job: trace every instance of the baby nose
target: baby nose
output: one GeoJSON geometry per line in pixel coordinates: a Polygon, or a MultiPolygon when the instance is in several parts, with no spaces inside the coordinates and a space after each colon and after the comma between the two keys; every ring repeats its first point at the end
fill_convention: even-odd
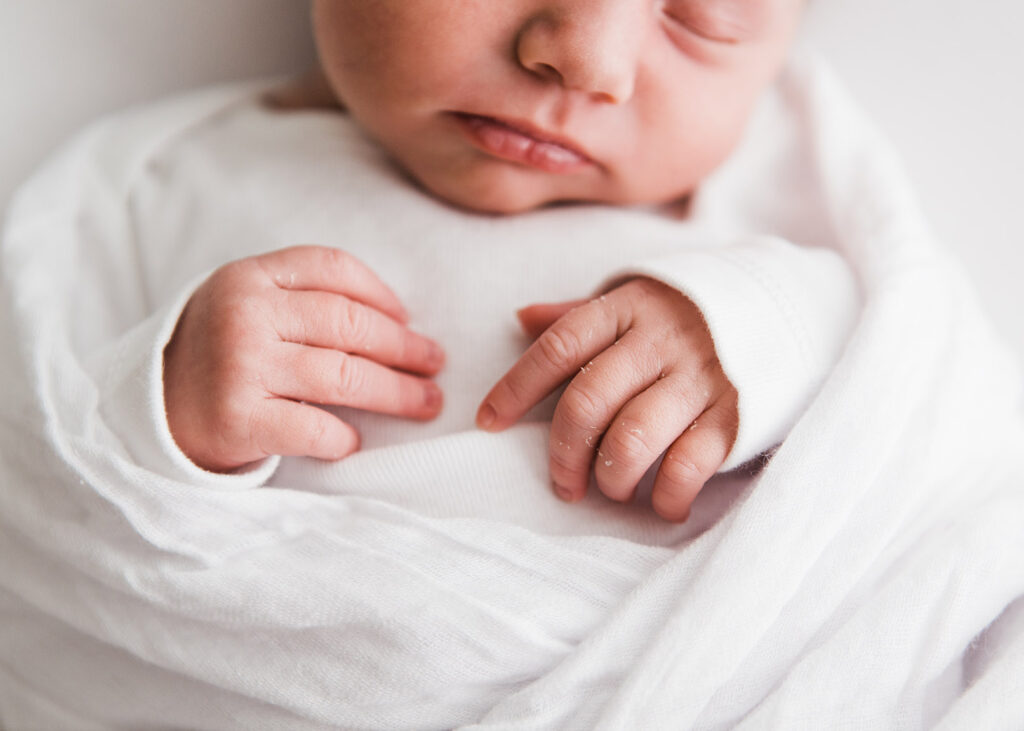
{"type": "Polygon", "coordinates": [[[532,16],[521,28],[515,45],[520,66],[542,78],[561,84],[564,88],[585,92],[602,101],[618,104],[627,102],[633,95],[643,36],[642,14],[635,3],[624,0],[576,0],[562,3],[560,7],[532,16]]]}

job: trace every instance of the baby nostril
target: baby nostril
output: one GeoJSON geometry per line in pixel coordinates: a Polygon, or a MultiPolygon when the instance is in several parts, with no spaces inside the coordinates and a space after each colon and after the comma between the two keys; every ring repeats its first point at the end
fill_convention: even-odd
{"type": "Polygon", "coordinates": [[[562,83],[563,77],[561,73],[557,68],[550,64],[542,62],[539,62],[534,65],[534,71],[544,78],[562,83]]]}

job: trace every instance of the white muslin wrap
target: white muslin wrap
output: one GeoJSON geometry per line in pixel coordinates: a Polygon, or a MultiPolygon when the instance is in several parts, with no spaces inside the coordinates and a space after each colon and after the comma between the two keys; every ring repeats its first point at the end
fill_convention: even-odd
{"type": "MultiPolygon", "coordinates": [[[[981,313],[962,271],[932,239],[892,153],[819,63],[803,61],[786,72],[736,158],[706,184],[685,221],[647,211],[574,206],[501,221],[450,210],[409,186],[352,126],[322,114],[243,111],[252,89],[218,90],[97,127],[70,146],[21,193],[7,222],[2,257],[0,463],[0,724],[7,728],[388,729],[1020,728],[1024,718],[1024,463],[1021,375],[981,313]],[[240,476],[204,474],[178,453],[161,418],[160,354],[188,294],[206,271],[230,259],[296,243],[329,243],[354,250],[402,295],[418,327],[442,340],[449,352],[445,415],[432,426],[346,413],[364,434],[364,451],[335,465],[297,459],[271,460],[240,476]],[[553,498],[547,480],[547,406],[502,436],[472,430],[474,405],[525,346],[510,315],[517,304],[583,296],[607,278],[630,270],[663,277],[703,303],[725,366],[741,393],[744,460],[787,435],[770,459],[715,478],[685,526],[665,526],[642,504],[621,507],[594,495],[571,507],[553,498]],[[728,264],[745,277],[764,250],[780,257],[815,258],[814,273],[845,261],[859,291],[822,304],[826,317],[797,302],[801,287],[784,281],[772,301],[797,303],[755,323],[727,309],[736,299],[715,283],[728,264]],[[780,383],[794,368],[773,362],[774,336],[748,353],[777,319],[806,340],[808,388],[780,383]],[[666,247],[702,238],[733,243],[671,258],[666,247]]],[[[773,292],[769,262],[751,276],[773,292]]],[[[804,274],[784,262],[778,281],[804,274]]]]}

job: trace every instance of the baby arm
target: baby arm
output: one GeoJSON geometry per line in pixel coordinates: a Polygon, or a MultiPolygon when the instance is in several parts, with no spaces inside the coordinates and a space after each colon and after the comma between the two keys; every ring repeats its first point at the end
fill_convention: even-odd
{"type": "Polygon", "coordinates": [[[221,267],[192,295],[164,352],[164,393],[169,427],[176,443],[194,463],[210,471],[227,471],[272,455],[308,456],[336,460],[358,450],[359,436],[349,424],[310,403],[339,405],[415,419],[432,419],[441,411],[442,392],[430,378],[442,368],[444,355],[439,345],[407,328],[408,317],[395,295],[365,266],[342,251],[308,245],[236,261],[221,267]]]}
{"type": "Polygon", "coordinates": [[[555,490],[566,501],[582,499],[592,471],[598,488],[613,501],[630,501],[643,474],[665,453],[655,479],[652,500],[656,513],[669,520],[686,520],[696,494],[725,461],[736,437],[738,425],[737,392],[726,377],[716,355],[710,332],[696,306],[677,290],[655,280],[641,277],[628,281],[591,302],[532,306],[519,313],[526,331],[540,336],[486,397],[477,416],[480,427],[496,432],[516,422],[535,404],[572,376],[555,410],[550,441],[550,468],[555,490]]]}

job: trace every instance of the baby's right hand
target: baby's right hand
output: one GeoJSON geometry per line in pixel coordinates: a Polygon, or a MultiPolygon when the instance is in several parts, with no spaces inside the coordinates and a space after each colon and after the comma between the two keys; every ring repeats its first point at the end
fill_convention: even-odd
{"type": "Polygon", "coordinates": [[[441,410],[442,392],[428,376],[436,375],[444,363],[444,353],[436,343],[407,329],[408,317],[395,295],[366,267],[343,251],[306,245],[233,262],[218,269],[191,297],[164,352],[164,394],[170,430],[177,444],[195,464],[212,471],[227,471],[272,455],[308,456],[329,460],[341,459],[358,449],[359,435],[350,425],[310,403],[338,405],[421,420],[433,419],[441,410]]]}

